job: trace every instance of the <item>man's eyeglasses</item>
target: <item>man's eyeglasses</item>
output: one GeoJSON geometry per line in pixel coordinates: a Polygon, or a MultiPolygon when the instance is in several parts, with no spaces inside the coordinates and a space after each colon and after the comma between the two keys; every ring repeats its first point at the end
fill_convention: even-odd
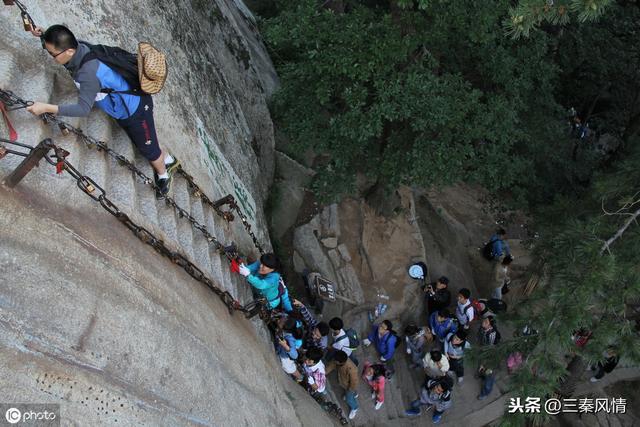
{"type": "Polygon", "coordinates": [[[48,50],[47,50],[45,45],[45,41],[44,37],[41,36],[40,39],[42,47],[42,49],[46,50],[49,55],[53,58],[55,58],[57,57],[63,53],[69,49],[65,49],[58,53],[54,54],[48,50]]]}
{"type": "Polygon", "coordinates": [[[56,58],[57,57],[68,50],[69,49],[65,49],[60,52],[59,52],[55,54],[54,54],[51,52],[45,49],[49,54],[52,58],[56,58]]]}

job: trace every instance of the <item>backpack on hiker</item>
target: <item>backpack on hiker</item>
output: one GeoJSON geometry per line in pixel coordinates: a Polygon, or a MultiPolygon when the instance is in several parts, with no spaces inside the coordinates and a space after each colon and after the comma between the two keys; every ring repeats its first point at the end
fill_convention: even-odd
{"type": "Polygon", "coordinates": [[[493,246],[496,241],[500,239],[499,238],[495,238],[485,243],[481,251],[484,258],[490,261],[494,259],[495,258],[493,252],[493,246]]]}
{"type": "Polygon", "coordinates": [[[150,44],[143,42],[139,43],[137,54],[132,53],[118,47],[103,45],[93,45],[82,41],[91,51],[85,55],[80,63],[80,67],[85,63],[96,58],[124,78],[130,87],[129,91],[117,91],[107,88],[101,88],[100,92],[110,94],[117,93],[141,96],[147,94],[155,94],[161,91],[168,72],[165,56],[150,44]]]}
{"type": "MultiPolygon", "coordinates": [[[[480,318],[489,311],[487,307],[482,301],[470,297],[470,306],[473,308],[474,314],[473,320],[470,322],[473,322],[480,318]]],[[[469,306],[467,306],[464,313],[468,320],[467,310],[468,312],[469,306]]]]}
{"type": "Polygon", "coordinates": [[[396,349],[401,345],[402,341],[400,336],[393,330],[392,331],[391,329],[390,334],[393,335],[396,339],[394,346],[394,349],[396,349]]]}
{"type": "Polygon", "coordinates": [[[349,328],[345,330],[345,335],[341,336],[335,341],[338,342],[346,338],[348,340],[348,344],[347,347],[353,351],[354,350],[360,345],[360,341],[357,333],[353,328],[349,328]]]}
{"type": "Polygon", "coordinates": [[[488,300],[481,300],[481,301],[489,311],[496,314],[506,312],[507,310],[507,303],[502,300],[494,298],[492,298],[488,300]]]}

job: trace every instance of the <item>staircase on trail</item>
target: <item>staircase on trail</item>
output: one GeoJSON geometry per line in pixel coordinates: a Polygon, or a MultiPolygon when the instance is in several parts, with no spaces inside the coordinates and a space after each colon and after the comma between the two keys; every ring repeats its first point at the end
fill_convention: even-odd
{"type": "MultiPolygon", "coordinates": [[[[236,274],[231,274],[228,262],[187,219],[178,217],[174,209],[163,200],[157,200],[153,189],[104,152],[89,147],[73,133],[64,136],[56,126],[48,124],[23,110],[17,110],[9,113],[11,120],[19,135],[18,141],[33,146],[45,138],[52,138],[55,143],[72,154],[66,159],[83,174],[91,178],[104,189],[108,197],[137,224],[144,227],[193,262],[223,290],[227,290],[243,305],[254,299],[248,286],[236,274]]],[[[110,214],[78,188],[74,179],[66,173],[56,175],[55,168],[41,160],[40,167],[33,169],[16,188],[18,192],[34,194],[53,204],[64,206],[96,221],[113,221],[114,227],[123,227],[110,214]]],[[[11,90],[21,98],[55,103],[76,102],[76,91],[71,82],[62,80],[63,71],[53,74],[41,67],[24,74],[21,66],[9,55],[0,60],[0,88],[11,90]]],[[[225,246],[239,240],[245,243],[248,239],[238,217],[230,224],[190,191],[187,181],[179,174],[175,174],[170,196],[225,246]]],[[[147,176],[153,177],[153,171],[147,160],[138,154],[129,138],[113,119],[95,109],[85,118],[63,118],[89,135],[106,143],[113,149],[135,163],[147,176]]],[[[0,177],[9,174],[24,158],[8,155],[0,161],[0,177]]],[[[244,254],[259,254],[255,247],[246,244],[238,249],[244,254]]],[[[219,194],[207,194],[212,201],[225,195],[219,188],[219,194]]],[[[3,122],[0,126],[0,135],[9,137],[3,122]]],[[[171,147],[163,144],[162,135],[158,135],[163,149],[172,152],[171,147]]],[[[212,188],[208,183],[197,183],[203,188],[212,188]]],[[[181,164],[188,173],[189,164],[181,164]]],[[[171,262],[166,259],[157,262],[171,262]]]]}

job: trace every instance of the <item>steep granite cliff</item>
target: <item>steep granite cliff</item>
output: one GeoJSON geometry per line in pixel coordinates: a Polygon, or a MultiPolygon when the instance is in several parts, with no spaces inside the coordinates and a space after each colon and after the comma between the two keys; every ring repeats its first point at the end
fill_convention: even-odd
{"type": "MultiPolygon", "coordinates": [[[[259,320],[245,320],[241,313],[231,315],[215,294],[138,239],[76,186],[70,176],[42,162],[14,189],[0,188],[0,393],[4,402],[60,403],[62,425],[331,425],[326,413],[282,372],[264,327],[259,320]]],[[[168,55],[169,76],[164,90],[154,98],[156,123],[161,145],[181,160],[183,166],[212,201],[232,193],[263,247],[270,248],[263,207],[274,169],[273,130],[265,99],[276,88],[277,78],[251,16],[240,0],[169,2],[77,0],[62,2],[31,1],[26,4],[37,25],[66,24],[80,39],[134,50],[138,41],[150,41],[168,55]]],[[[252,299],[247,285],[229,272],[228,264],[202,234],[164,202],[156,201],[152,189],[106,154],[89,148],[73,134],[67,137],[22,109],[9,113],[23,143],[34,145],[48,136],[71,153],[69,161],[101,186],[122,211],[192,261],[218,285],[244,304],[252,299]]],[[[0,87],[27,99],[56,103],[75,100],[76,88],[65,70],[53,62],[34,37],[22,30],[18,8],[1,6],[0,11],[0,87]]],[[[235,241],[244,253],[257,252],[238,218],[230,224],[221,218],[178,178],[170,193],[174,200],[224,244],[235,241]]],[[[95,110],[88,118],[69,121],[134,161],[149,177],[152,171],[113,120],[95,110]]],[[[0,161],[0,177],[9,173],[22,159],[9,155],[0,161]]]]}

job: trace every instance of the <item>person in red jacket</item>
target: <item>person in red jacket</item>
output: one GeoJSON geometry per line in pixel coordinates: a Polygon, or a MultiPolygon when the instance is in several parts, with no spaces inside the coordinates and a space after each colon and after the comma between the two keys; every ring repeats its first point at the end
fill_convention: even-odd
{"type": "Polygon", "coordinates": [[[364,366],[362,377],[365,382],[370,386],[372,393],[372,399],[376,399],[375,409],[378,410],[384,404],[384,391],[386,378],[385,376],[386,370],[384,365],[380,364],[370,364],[368,361],[364,366]]]}

